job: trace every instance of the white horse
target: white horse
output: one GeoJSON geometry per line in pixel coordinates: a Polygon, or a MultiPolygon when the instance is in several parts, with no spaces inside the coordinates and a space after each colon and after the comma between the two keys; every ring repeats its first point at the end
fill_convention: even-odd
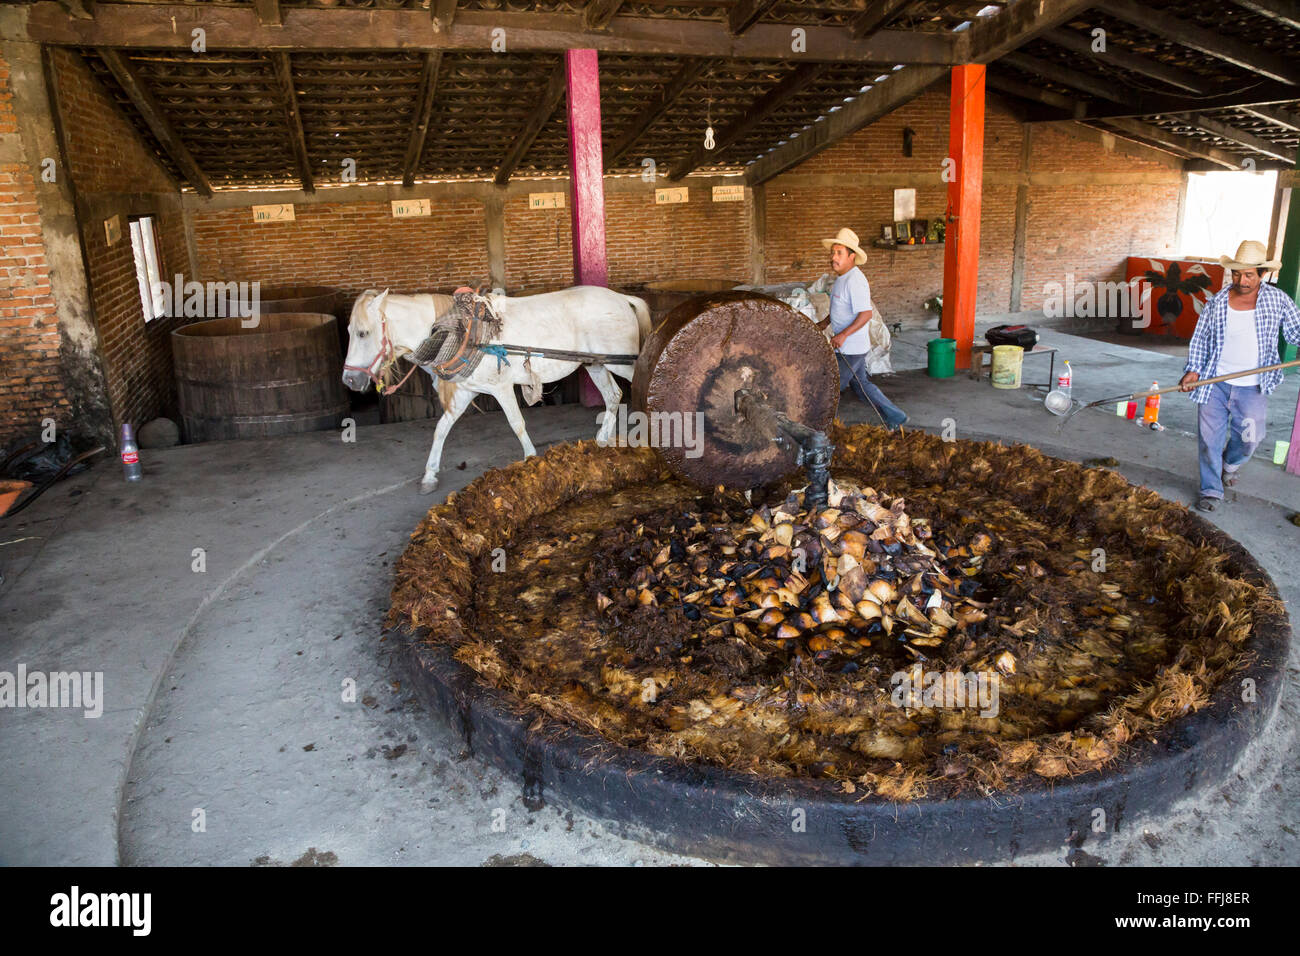
{"type": "MultiPolygon", "coordinates": [[[[650,330],[650,313],[645,301],[596,286],[579,286],[555,292],[514,298],[492,292],[485,297],[501,323],[501,334],[487,343],[610,355],[636,354],[650,330]]],[[[607,442],[613,435],[621,390],[610,373],[631,381],[633,365],[531,357],[526,368],[524,356],[510,355],[508,364],[499,364],[495,355],[485,355],[469,377],[453,382],[438,379],[430,366],[421,366],[434,380],[442,409],[419,491],[426,494],[435,491],[444,442],[451,427],[478,394],[490,394],[500,404],[527,457],[535,454],[516,400],[514,386],[557,381],[583,364],[605,401],[607,413],[596,437],[607,442]]],[[[399,356],[413,352],[430,334],[435,320],[452,306],[450,295],[403,295],[367,289],[354,304],[349,323],[349,344],[342,381],[351,389],[362,392],[372,380],[378,385],[383,370],[399,356]]]]}

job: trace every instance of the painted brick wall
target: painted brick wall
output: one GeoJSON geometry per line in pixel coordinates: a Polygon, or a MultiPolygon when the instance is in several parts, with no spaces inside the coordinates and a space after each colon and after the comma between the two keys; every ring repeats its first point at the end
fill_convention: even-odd
{"type": "Polygon", "coordinates": [[[463,284],[473,285],[488,278],[485,222],[482,203],[475,199],[434,200],[430,217],[394,219],[388,202],[318,203],[297,205],[294,222],[254,223],[249,206],[200,212],[193,214],[200,277],[206,281],[261,281],[265,286],[330,285],[354,295],[368,288],[390,288],[395,292],[449,292],[463,284]]]}
{"type": "Polygon", "coordinates": [[[161,271],[164,278],[189,273],[183,219],[176,187],[141,141],[133,127],[77,55],[70,51],[52,50],[52,64],[69,165],[77,196],[92,303],[105,363],[105,372],[115,426],[127,421],[137,426],[159,415],[177,416],[170,333],[186,320],[166,317],[146,323],[137,280],[129,231],[129,216],[147,214],[157,219],[161,271]],[[114,215],[119,217],[123,237],[110,247],[102,224],[114,215]]]}
{"type": "MultiPolygon", "coordinates": [[[[46,416],[65,423],[70,408],[64,390],[59,359],[60,336],[37,206],[35,180],[32,168],[24,162],[0,163],[0,446],[35,433],[46,416]]],[[[0,134],[17,138],[17,126],[12,103],[8,64],[0,57],[0,134]]]]}

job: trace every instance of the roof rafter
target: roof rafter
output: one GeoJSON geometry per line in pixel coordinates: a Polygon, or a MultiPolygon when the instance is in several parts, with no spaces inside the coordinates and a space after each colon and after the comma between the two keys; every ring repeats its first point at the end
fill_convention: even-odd
{"type": "Polygon", "coordinates": [[[855,38],[862,39],[868,38],[887,26],[889,22],[904,12],[908,7],[912,6],[915,0],[876,0],[864,10],[853,17],[848,24],[849,31],[855,38]]]}
{"type": "Polygon", "coordinates": [[[538,135],[558,107],[566,92],[567,76],[564,62],[562,60],[552,72],[538,108],[532,111],[516,137],[512,146],[498,168],[494,180],[499,185],[506,184],[517,167],[532,146],[538,135]]]}
{"type": "Polygon", "coordinates": [[[125,56],[117,50],[100,48],[96,51],[156,139],[188,182],[203,196],[212,196],[213,190],[207,177],[179,138],[149,91],[143,84],[125,56]]]}
{"type": "Polygon", "coordinates": [[[605,28],[623,5],[624,0],[589,0],[583,10],[583,20],[587,30],[596,30],[605,28]]]}
{"type": "Polygon", "coordinates": [[[1091,39],[1065,27],[1044,32],[1042,38],[1056,45],[1076,53],[1094,57],[1100,62],[1112,65],[1193,93],[1205,93],[1205,87],[1197,82],[1194,74],[1188,74],[1186,70],[1159,61],[1136,55],[1109,45],[1104,52],[1093,51],[1091,39]]]}
{"type": "Polygon", "coordinates": [[[661,93],[636,119],[614,146],[605,155],[605,164],[607,168],[612,165],[638,141],[643,134],[666,112],[682,93],[692,83],[706,70],[713,61],[706,59],[694,59],[684,64],[665,85],[661,93]]]}
{"type": "Polygon", "coordinates": [[[1035,37],[1064,23],[1093,5],[1093,0],[1037,0],[1037,2],[1018,2],[995,16],[979,20],[961,34],[965,48],[963,62],[987,64],[1012,51],[1035,37]]]}
{"type": "Polygon", "coordinates": [[[305,192],[311,193],[315,190],[297,98],[294,86],[290,56],[286,51],[272,54],[276,80],[277,94],[284,111],[292,149],[298,169],[302,187],[305,192]]]}
{"type": "Polygon", "coordinates": [[[428,130],[432,107],[436,97],[438,75],[442,56],[442,52],[431,52],[426,54],[421,79],[420,92],[413,118],[403,165],[403,187],[413,187],[415,174],[418,168],[428,130]]]}
{"type": "Polygon", "coordinates": [[[1292,0],[1232,0],[1236,5],[1249,11],[1276,21],[1294,29],[1300,29],[1300,4],[1292,0]]]}

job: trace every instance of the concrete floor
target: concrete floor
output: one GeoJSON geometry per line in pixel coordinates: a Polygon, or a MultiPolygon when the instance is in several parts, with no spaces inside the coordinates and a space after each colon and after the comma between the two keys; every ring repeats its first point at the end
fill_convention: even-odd
{"type": "MultiPolygon", "coordinates": [[[[557,805],[528,812],[516,782],[464,755],[449,732],[421,709],[393,666],[379,627],[390,583],[390,566],[431,501],[414,492],[434,423],[362,427],[351,445],[331,433],[145,452],[145,482],[128,486],[111,461],[63,483],[14,520],[0,522],[0,669],[103,671],[107,688],[104,715],[96,720],[68,710],[0,710],[0,862],[8,864],[578,864],[653,864],[699,862],[650,848],[557,805]],[[193,571],[195,548],[203,548],[206,570],[193,571]],[[344,702],[342,688],[355,681],[355,702],[344,702]]],[[[1300,667],[1292,654],[1285,697],[1273,726],[1246,752],[1231,782],[1159,819],[1129,819],[1083,846],[1015,857],[1014,864],[1294,864],[1300,861],[1300,770],[1296,692],[1300,667]]],[[[958,437],[1024,441],[1066,458],[1114,457],[1127,478],[1187,503],[1195,496],[1194,418],[1186,398],[1175,395],[1161,410],[1170,430],[1156,435],[1099,410],[1082,413],[1061,433],[1034,390],[1000,391],[964,377],[935,381],[912,369],[878,381],[919,427],[936,431],[952,418],[958,437]]],[[[1291,609],[1300,606],[1300,530],[1283,519],[1300,507],[1300,480],[1261,459],[1245,468],[1240,489],[1211,519],[1248,546],[1278,583],[1291,609]]],[[[1182,356],[1048,330],[1043,338],[1067,348],[1076,372],[1076,396],[1089,399],[1177,379],[1182,356]]],[[[502,415],[471,413],[450,433],[440,496],[519,455],[502,415]]],[[[595,434],[594,411],[563,405],[524,412],[537,448],[595,434]]],[[[1268,448],[1289,425],[1300,379],[1292,376],[1271,401],[1268,448]]],[[[933,332],[902,332],[895,345],[895,364],[906,369],[933,332]]],[[[846,396],[842,418],[864,421],[872,412],[846,396]]]]}

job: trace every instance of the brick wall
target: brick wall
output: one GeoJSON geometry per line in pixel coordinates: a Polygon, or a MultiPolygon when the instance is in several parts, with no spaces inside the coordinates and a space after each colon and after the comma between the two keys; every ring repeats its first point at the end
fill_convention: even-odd
{"type": "Polygon", "coordinates": [[[475,284],[488,278],[485,222],[482,203],[475,199],[433,200],[431,217],[395,219],[388,202],[327,202],[297,205],[293,222],[255,223],[249,206],[199,212],[193,215],[199,274],[204,281],[259,281],[268,286],[301,285],[334,285],[353,296],[368,288],[390,288],[395,292],[449,291],[463,284],[475,284]]]}
{"type": "MultiPolygon", "coordinates": [[[[35,432],[46,416],[64,423],[69,411],[59,360],[60,336],[37,206],[34,170],[25,162],[0,162],[0,446],[35,432]]],[[[7,64],[0,56],[0,135],[18,138],[7,64]]]]}
{"type": "Polygon", "coordinates": [[[165,317],[146,323],[137,280],[128,223],[133,215],[151,215],[157,220],[161,272],[164,278],[190,273],[179,195],[174,184],[142,142],[135,130],[75,52],[58,49],[51,51],[56,94],[64,131],[67,158],[76,192],[93,309],[101,343],[115,427],[126,421],[138,426],[159,415],[177,416],[170,333],[186,319],[165,317]],[[110,247],[105,236],[104,220],[117,215],[123,237],[110,247]]]}

